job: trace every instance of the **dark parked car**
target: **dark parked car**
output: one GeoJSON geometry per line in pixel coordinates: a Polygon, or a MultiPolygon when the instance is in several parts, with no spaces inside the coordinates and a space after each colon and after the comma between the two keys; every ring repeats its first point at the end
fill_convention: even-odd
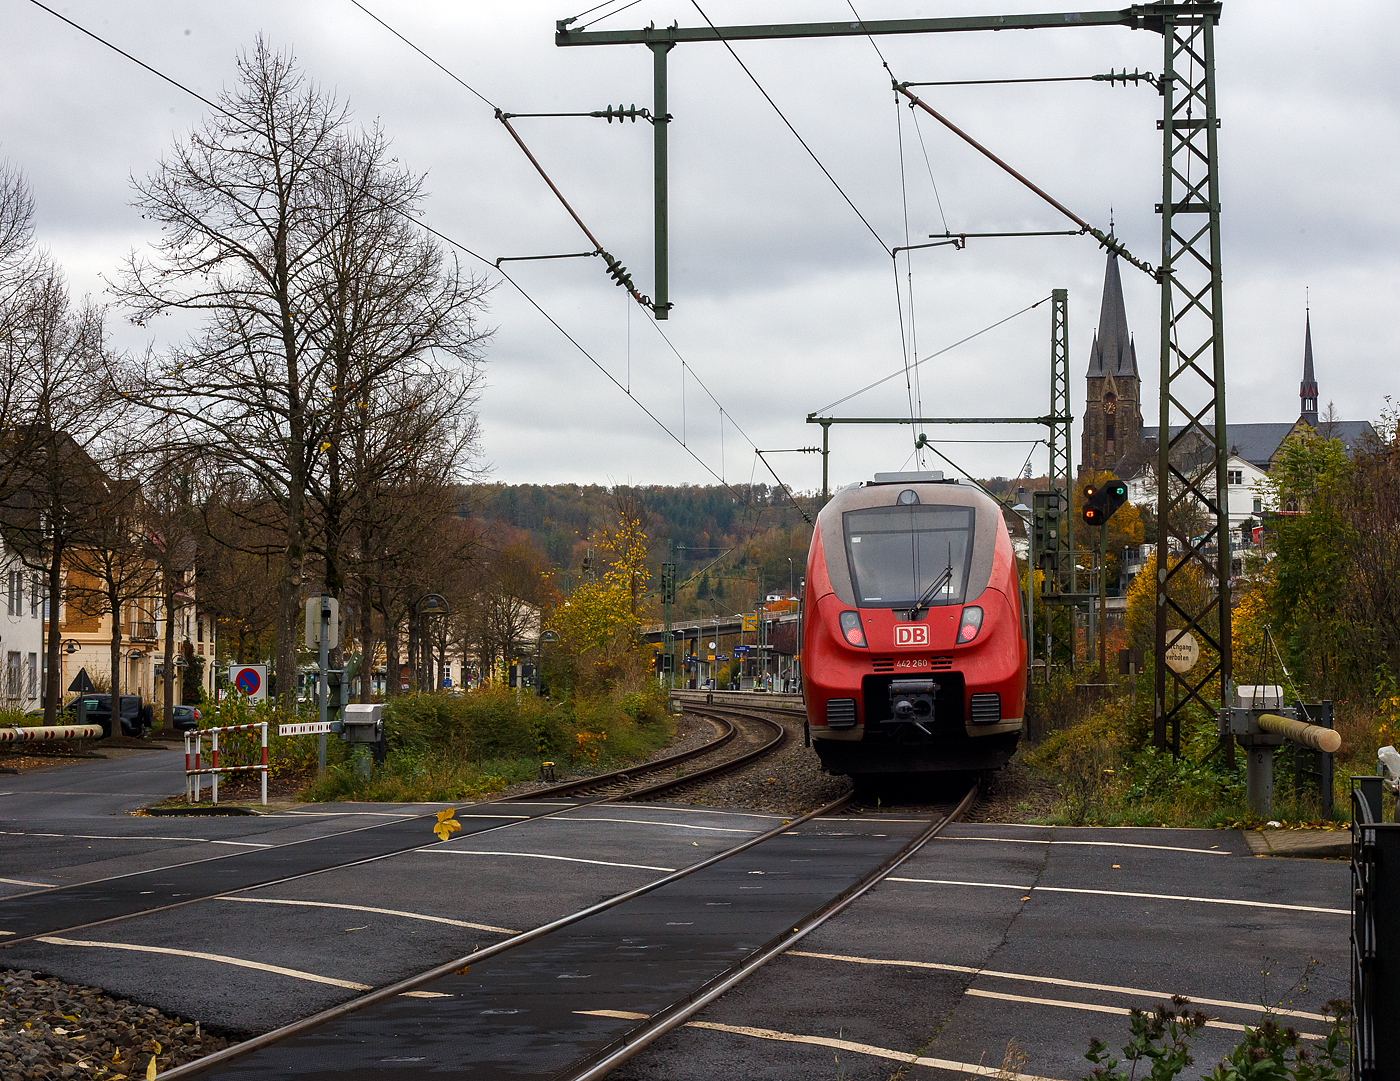
{"type": "MultiPolygon", "coordinates": [[[[111,694],[94,693],[80,696],[69,702],[63,709],[63,723],[77,723],[78,702],[86,703],[86,723],[102,725],[104,736],[112,736],[111,717],[111,694]]],[[[121,735],[144,738],[154,723],[152,707],[144,703],[139,695],[120,695],[120,709],[121,735]]]]}
{"type": "Polygon", "coordinates": [[[198,727],[198,723],[202,717],[201,711],[196,707],[188,705],[174,705],[173,710],[173,726],[175,730],[182,731],[194,730],[198,727]]]}

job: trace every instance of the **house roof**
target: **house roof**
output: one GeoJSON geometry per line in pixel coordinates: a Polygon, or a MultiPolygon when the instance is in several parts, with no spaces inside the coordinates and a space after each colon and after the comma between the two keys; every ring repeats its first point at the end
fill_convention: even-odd
{"type": "Polygon", "coordinates": [[[1116,252],[1110,251],[1107,260],[1100,316],[1091,351],[1087,374],[1088,378],[1112,376],[1138,376],[1134,345],[1129,332],[1116,252]]]}
{"type": "MultiPolygon", "coordinates": [[[[1282,442],[1295,428],[1296,422],[1270,422],[1262,423],[1228,424],[1226,433],[1228,449],[1230,453],[1267,471],[1274,454],[1282,442]]],[[[1349,452],[1354,450],[1357,444],[1376,433],[1369,421],[1335,421],[1326,426],[1332,438],[1340,439],[1349,452]]],[[[1157,440],[1159,427],[1143,427],[1142,432],[1144,439],[1157,440]]],[[[1173,438],[1182,430],[1182,426],[1174,426],[1170,429],[1173,438]]]]}

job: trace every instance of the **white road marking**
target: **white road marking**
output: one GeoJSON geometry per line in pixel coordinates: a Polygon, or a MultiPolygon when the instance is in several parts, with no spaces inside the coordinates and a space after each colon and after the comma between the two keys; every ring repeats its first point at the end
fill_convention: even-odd
{"type": "Polygon", "coordinates": [[[553,823],[581,823],[600,822],[655,825],[660,826],[716,832],[751,834],[763,832],[762,830],[727,828],[723,827],[714,827],[677,822],[605,818],[564,817],[557,816],[541,820],[553,823]]]}
{"type": "Polygon", "coordinates": [[[1147,849],[1205,854],[1232,855],[1226,849],[1206,849],[1109,841],[1089,841],[1004,838],[985,836],[956,836],[940,835],[936,840],[945,841],[989,841],[1001,843],[1018,843],[1040,845],[1065,845],[1147,849]]]}
{"type": "Polygon", "coordinates": [[[126,943],[68,939],[54,936],[38,936],[35,941],[58,945],[110,949],[186,957],[268,972],[307,981],[355,990],[370,990],[371,985],[337,979],[303,971],[224,955],[172,948],[126,943]]]}
{"type": "Polygon", "coordinates": [[[1157,894],[1153,893],[1042,886],[1022,886],[1007,884],[969,882],[891,877],[886,881],[925,884],[940,884],[1021,890],[1025,892],[1037,891],[1193,902],[1294,911],[1312,912],[1352,916],[1351,910],[1223,898],[1157,894]]]}
{"type": "Polygon", "coordinates": [[[1293,911],[1312,912],[1352,916],[1351,910],[1322,907],[1251,901],[1236,899],[1170,895],[1121,891],[1095,890],[1038,886],[1034,889],[1054,892],[1114,896],[1183,901],[1253,907],[1293,911]]]}
{"type": "Polygon", "coordinates": [[[47,883],[43,883],[7,878],[0,878],[0,883],[23,886],[47,888],[51,888],[53,884],[47,883]]]}
{"type": "Polygon", "coordinates": [[[893,877],[889,877],[885,881],[924,884],[933,884],[995,888],[1024,891],[1031,888],[1016,885],[992,883],[971,882],[955,880],[933,880],[893,877]]]}
{"type": "Polygon", "coordinates": [[[277,847],[271,844],[222,840],[213,840],[208,843],[216,844],[249,847],[266,848],[277,847]]]}
{"type": "MultiPolygon", "coordinates": [[[[1172,997],[1172,992],[1158,991],[1122,986],[1101,984],[1043,976],[983,969],[973,967],[922,961],[881,959],[801,951],[788,951],[788,955],[869,965],[920,968],[1029,982],[1150,998],[1166,1001],[1172,997]]],[[[1258,1004],[1193,996],[1187,996],[1193,1004],[1264,1013],[1266,1009],[1258,1004]]],[[[1325,1015],[1302,1011],[1274,1008],[1267,1011],[1279,1015],[1322,1021],[1332,1020],[1325,1015]]]]}
{"type": "MultiPolygon", "coordinates": [[[[1045,1005],[1125,1016],[1132,1012],[1128,1008],[1061,1000],[1028,997],[969,988],[965,993],[970,996],[1026,1004],[1045,1005]]],[[[1241,1032],[1249,1031],[1246,1025],[1210,1020],[1205,1027],[1209,1027],[1241,1032]]],[[[1298,1033],[1302,1038],[1316,1040],[1325,1039],[1321,1035],[1309,1033],[1298,1033]]]]}
{"type": "Polygon", "coordinates": [[[208,838],[163,836],[155,835],[67,835],[45,834],[30,834],[25,831],[0,831],[0,835],[59,837],[65,837],[77,839],[147,840],[157,840],[195,842],[208,842],[208,838]]]}
{"type": "Polygon", "coordinates": [[[459,927],[511,935],[522,933],[513,930],[495,926],[400,910],[357,905],[306,900],[294,900],[239,896],[225,896],[214,899],[226,901],[311,907],[356,911],[395,916],[444,924],[459,927]]]}
{"type": "Polygon", "coordinates": [[[360,816],[406,818],[422,817],[422,815],[415,813],[374,812],[354,812],[348,811],[326,812],[294,811],[278,812],[275,816],[320,817],[337,817],[360,816]]]}
{"type": "Polygon", "coordinates": [[[423,850],[425,852],[439,854],[486,856],[499,856],[535,858],[632,869],[641,869],[665,872],[675,872],[674,868],[585,859],[546,854],[522,852],[494,852],[441,848],[436,847],[423,850]]]}
{"type": "MultiPolygon", "coordinates": [[[[983,1077],[1003,1078],[1007,1081],[1054,1081],[1037,1075],[1005,1072],[996,1067],[921,1056],[856,1042],[832,1038],[781,1032],[773,1030],[700,1021],[690,1021],[682,1026],[776,1041],[825,1047],[857,1053],[907,1064],[952,1071],[983,1077]]],[[[576,1014],[628,1020],[645,1020],[649,1015],[624,1011],[594,1010],[590,1011],[575,1011],[576,1014]]]]}
{"type": "MultiPolygon", "coordinates": [[[[718,816],[758,818],[776,821],[784,821],[784,816],[757,813],[724,811],[704,809],[695,807],[685,807],[683,813],[688,815],[697,814],[720,815],[718,816]]],[[[654,811],[679,811],[676,807],[665,805],[652,805],[644,803],[639,803],[635,805],[654,811]]]]}

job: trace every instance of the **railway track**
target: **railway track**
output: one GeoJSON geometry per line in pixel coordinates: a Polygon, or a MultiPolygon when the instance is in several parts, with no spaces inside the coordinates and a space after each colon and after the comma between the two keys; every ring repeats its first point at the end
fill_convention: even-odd
{"type": "Polygon", "coordinates": [[[510,1077],[581,1081],[601,1078],[853,903],[907,860],[974,802],[976,787],[929,819],[890,820],[862,828],[859,817],[823,823],[849,805],[849,796],[636,889],[631,889],[535,928],[161,1075],[162,1077],[313,1078],[388,1074],[463,1078],[510,1077]],[[813,864],[798,873],[793,864],[813,864]]]}
{"type": "Polygon", "coordinates": [[[596,802],[614,802],[655,798],[742,767],[776,750],[785,743],[788,733],[783,725],[749,709],[694,704],[686,706],[687,712],[704,717],[721,726],[722,734],[715,740],[696,748],[601,775],[569,781],[503,799],[497,802],[526,801],[567,797],[596,797],[596,802]],[[686,764],[717,755],[718,761],[696,768],[686,768],[686,764]]]}

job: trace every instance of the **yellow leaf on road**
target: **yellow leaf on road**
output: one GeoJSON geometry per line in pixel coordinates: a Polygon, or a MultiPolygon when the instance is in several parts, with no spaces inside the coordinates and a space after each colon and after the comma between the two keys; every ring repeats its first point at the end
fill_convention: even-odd
{"type": "Polygon", "coordinates": [[[156,1056],[152,1055],[147,1068],[146,1075],[147,1081],[153,1081],[157,1076],[157,1071],[156,1056]]]}

